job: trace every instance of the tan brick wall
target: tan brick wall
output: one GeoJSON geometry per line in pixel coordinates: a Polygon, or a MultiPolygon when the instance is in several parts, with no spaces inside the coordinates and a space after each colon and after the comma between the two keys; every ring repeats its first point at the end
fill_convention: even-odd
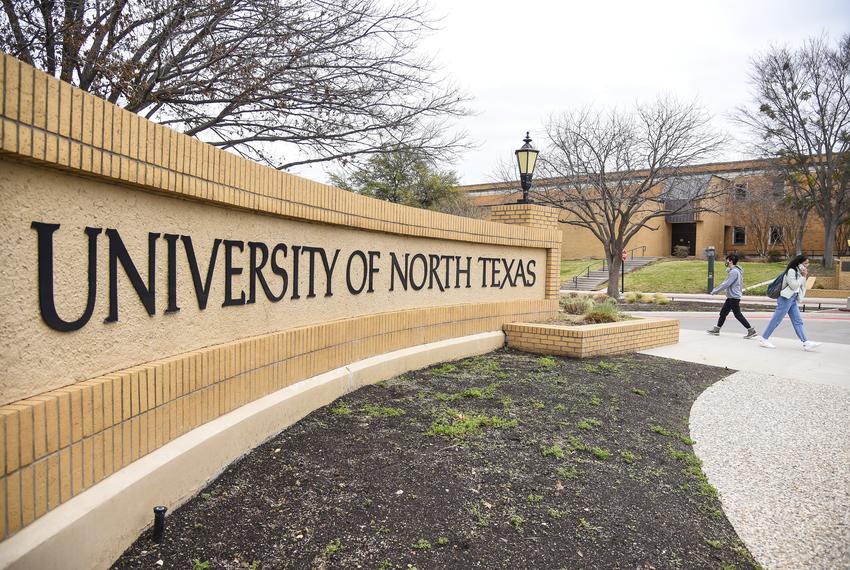
{"type": "Polygon", "coordinates": [[[508,346],[528,352],[582,358],[604,355],[630,353],[649,348],[671,344],[678,342],[679,324],[677,320],[651,318],[614,323],[574,326],[570,327],[543,324],[513,323],[504,326],[508,346]]]}
{"type": "MultiPolygon", "coordinates": [[[[110,372],[59,387],[26,390],[28,396],[0,407],[0,539],[7,537],[125,466],[187,432],[253,400],[300,381],[360,359],[419,344],[499,329],[509,321],[546,319],[556,312],[560,234],[545,211],[519,209],[510,224],[468,219],[381,202],[255,164],[138,117],[34,69],[5,54],[0,55],[0,184],[16,162],[79,181],[82,176],[98,184],[112,184],[117,191],[140,190],[198,205],[198,216],[210,205],[269,218],[370,232],[374,236],[437,240],[466,247],[521,248],[546,256],[545,285],[531,298],[519,298],[507,291],[503,298],[456,303],[433,301],[433,306],[395,309],[390,297],[378,313],[339,318],[314,311],[316,321],[295,327],[280,319],[277,330],[243,338],[236,337],[172,355],[128,362],[110,372]]],[[[5,255],[0,262],[34,271],[34,264],[5,255]]],[[[19,345],[13,329],[4,328],[2,341],[7,347],[19,345]]],[[[15,185],[24,208],[31,186],[17,180],[15,185]]],[[[39,334],[55,339],[67,338],[45,326],[39,334]]],[[[37,316],[37,307],[28,306],[20,308],[37,316]]],[[[134,340],[141,346],[149,335],[134,340]]]]}
{"type": "Polygon", "coordinates": [[[368,357],[407,347],[501,328],[507,321],[548,319],[556,308],[558,302],[541,300],[467,305],[393,312],[299,328],[230,343],[133,367],[0,407],[0,504],[6,504],[6,517],[0,517],[0,536],[9,536],[47,512],[134,461],[187,432],[249,402],[307,378],[368,357]]]}

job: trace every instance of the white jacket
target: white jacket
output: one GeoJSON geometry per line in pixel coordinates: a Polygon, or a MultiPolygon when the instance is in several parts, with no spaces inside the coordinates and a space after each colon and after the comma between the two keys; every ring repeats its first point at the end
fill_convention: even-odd
{"type": "Polygon", "coordinates": [[[796,294],[798,294],[798,301],[804,300],[806,288],[806,278],[798,271],[790,268],[786,273],[782,289],[780,295],[785,298],[791,298],[796,294]]]}

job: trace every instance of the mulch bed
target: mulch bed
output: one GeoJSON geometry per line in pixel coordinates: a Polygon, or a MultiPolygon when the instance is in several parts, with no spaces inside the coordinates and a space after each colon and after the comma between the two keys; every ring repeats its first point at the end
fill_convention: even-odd
{"type": "Polygon", "coordinates": [[[688,417],[692,403],[705,388],[729,374],[728,370],[640,355],[577,360],[539,356],[506,349],[478,357],[431,367],[356,391],[315,412],[237,461],[197,496],[168,516],[164,543],[154,544],[148,531],[113,565],[118,568],[187,568],[367,568],[371,569],[516,568],[753,568],[754,562],[723,514],[714,489],[705,481],[688,437],[688,417]]]}

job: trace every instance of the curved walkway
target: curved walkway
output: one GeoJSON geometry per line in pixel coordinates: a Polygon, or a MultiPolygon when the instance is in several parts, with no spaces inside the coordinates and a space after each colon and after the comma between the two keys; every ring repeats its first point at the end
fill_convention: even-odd
{"type": "MultiPolygon", "coordinates": [[[[776,338],[777,350],[764,350],[741,338],[739,330],[711,338],[704,331],[681,329],[679,344],[643,351],[648,354],[740,370],[706,390],[694,403],[690,417],[690,432],[709,481],[717,488],[727,517],[758,562],[770,570],[850,568],[850,357],[850,335],[843,343],[824,343],[816,352],[803,352],[797,339],[776,338]]],[[[837,321],[830,326],[843,328],[847,324],[837,321]]]]}
{"type": "Polygon", "coordinates": [[[768,569],[850,568],[850,391],[834,385],[815,384],[752,372],[738,372],[705,390],[693,405],[690,418],[691,437],[696,440],[694,451],[704,461],[703,469],[711,483],[718,489],[726,515],[755,558],[768,569]]]}

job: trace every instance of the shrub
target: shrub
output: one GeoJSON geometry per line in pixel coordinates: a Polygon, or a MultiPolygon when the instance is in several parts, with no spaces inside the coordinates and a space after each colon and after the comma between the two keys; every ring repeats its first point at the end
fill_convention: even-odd
{"type": "Polygon", "coordinates": [[[608,302],[612,301],[611,297],[604,293],[599,293],[593,297],[593,301],[596,303],[601,303],[608,302]]]}
{"type": "Polygon", "coordinates": [[[781,251],[777,250],[771,250],[768,252],[767,259],[768,262],[775,263],[783,260],[785,256],[781,251]]]}
{"type": "Polygon", "coordinates": [[[688,257],[689,253],[689,246],[677,245],[673,249],[673,256],[676,257],[684,258],[688,257]]]}
{"type": "Polygon", "coordinates": [[[585,316],[585,321],[589,323],[600,323],[615,322],[620,320],[620,314],[615,305],[607,303],[603,303],[594,306],[585,316]]]}
{"type": "Polygon", "coordinates": [[[623,297],[624,302],[631,304],[636,302],[637,300],[637,293],[633,292],[626,292],[623,297]]]}
{"type": "Polygon", "coordinates": [[[562,309],[565,313],[577,315],[584,314],[592,308],[593,302],[589,299],[585,297],[569,297],[567,298],[562,298],[560,304],[562,309]]]}
{"type": "Polygon", "coordinates": [[[641,292],[635,292],[635,303],[647,303],[652,302],[652,294],[645,294],[641,292]]]}
{"type": "Polygon", "coordinates": [[[654,302],[659,305],[666,305],[670,303],[670,301],[664,294],[660,293],[656,293],[654,296],[654,302]]]}

